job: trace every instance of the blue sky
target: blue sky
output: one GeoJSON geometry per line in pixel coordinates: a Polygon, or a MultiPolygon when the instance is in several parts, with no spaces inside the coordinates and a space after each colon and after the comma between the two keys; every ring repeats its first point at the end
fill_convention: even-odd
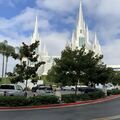
{"type": "MultiPolygon", "coordinates": [[[[61,51],[64,47],[67,41],[70,41],[71,39],[72,32],[75,26],[77,18],[78,13],[79,3],[80,0],[0,0],[0,41],[4,40],[8,40],[8,43],[12,45],[16,46],[20,45],[22,41],[29,43],[31,39],[32,34],[34,27],[35,16],[37,15],[39,19],[39,29],[42,42],[42,44],[46,44],[48,51],[50,55],[59,55],[61,51]]],[[[83,5],[84,17],[87,24],[89,28],[91,35],[91,39],[93,38],[94,32],[97,32],[98,38],[101,45],[104,57],[104,62],[107,64],[120,64],[120,53],[119,55],[120,47],[120,39],[119,41],[120,35],[120,11],[120,0],[83,0],[83,5]]],[[[11,70],[14,65],[14,64],[13,60],[10,60],[10,65],[9,70],[11,70]]],[[[1,65],[0,68],[1,70],[1,65]]]]}

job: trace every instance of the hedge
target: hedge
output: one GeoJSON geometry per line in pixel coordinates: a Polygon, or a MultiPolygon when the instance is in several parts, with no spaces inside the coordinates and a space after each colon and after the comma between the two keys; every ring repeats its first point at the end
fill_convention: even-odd
{"type": "MultiPolygon", "coordinates": [[[[51,104],[55,104],[59,103],[59,98],[57,96],[51,95],[46,96],[46,95],[44,96],[38,96],[26,98],[27,97],[20,97],[16,96],[18,97],[12,96],[0,96],[0,106],[23,106],[44,105],[51,104]]],[[[78,95],[72,94],[62,95],[62,101],[63,103],[67,103],[86,100],[91,100],[100,98],[105,97],[105,94],[101,91],[96,91],[96,92],[81,94],[76,94],[78,95]]]]}
{"type": "Polygon", "coordinates": [[[118,89],[114,89],[112,90],[108,90],[107,93],[108,97],[110,95],[115,95],[120,94],[120,90],[118,89]]]}
{"type": "Polygon", "coordinates": [[[18,97],[12,96],[0,96],[0,106],[15,106],[13,107],[18,106],[26,106],[39,105],[54,104],[59,103],[59,98],[55,96],[40,96],[25,98],[27,97],[20,97],[16,96],[18,97]]]}
{"type": "Polygon", "coordinates": [[[55,96],[51,95],[47,96],[46,95],[44,96],[40,96],[32,97],[28,98],[30,105],[44,105],[51,104],[55,104],[59,103],[59,98],[55,96]]]}
{"type": "Polygon", "coordinates": [[[105,96],[104,92],[100,91],[97,91],[95,92],[82,94],[78,94],[76,95],[74,94],[70,94],[62,95],[62,101],[66,103],[69,103],[78,101],[91,100],[97,99],[105,97],[105,96]]]}
{"type": "Polygon", "coordinates": [[[16,96],[18,97],[12,96],[0,96],[0,106],[25,106],[29,105],[28,99],[25,97],[20,97],[16,96]]]}

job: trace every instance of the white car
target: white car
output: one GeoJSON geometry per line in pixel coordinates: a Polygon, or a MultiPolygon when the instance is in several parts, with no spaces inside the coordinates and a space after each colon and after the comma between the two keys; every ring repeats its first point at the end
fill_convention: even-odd
{"type": "Polygon", "coordinates": [[[54,93],[52,87],[48,86],[40,86],[36,91],[37,95],[54,95],[54,93]]]}
{"type": "MultiPolygon", "coordinates": [[[[75,90],[75,86],[65,86],[61,88],[63,89],[62,90],[66,91],[64,90],[68,91],[70,90],[74,91],[75,90]]],[[[77,85],[77,88],[85,87],[89,87],[88,86],[84,85],[77,85]]]]}
{"type": "MultiPolygon", "coordinates": [[[[111,83],[107,83],[106,85],[105,83],[105,87],[108,91],[109,90],[115,89],[115,86],[111,83]]],[[[99,89],[104,89],[104,86],[101,84],[97,85],[94,86],[99,89]]]]}
{"type": "Polygon", "coordinates": [[[21,86],[14,84],[4,84],[0,85],[0,95],[5,96],[26,96],[26,93],[21,86]]]}

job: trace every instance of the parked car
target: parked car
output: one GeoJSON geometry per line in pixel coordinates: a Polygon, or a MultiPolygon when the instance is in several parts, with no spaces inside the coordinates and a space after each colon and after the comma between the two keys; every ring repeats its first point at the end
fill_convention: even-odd
{"type": "Polygon", "coordinates": [[[0,86],[0,95],[5,96],[26,96],[27,94],[23,89],[21,86],[14,84],[3,84],[1,85],[0,86]]]}
{"type": "Polygon", "coordinates": [[[38,85],[34,87],[32,87],[32,92],[36,92],[36,90],[43,86],[46,86],[44,85],[38,85]]]}
{"type": "Polygon", "coordinates": [[[62,89],[61,90],[65,91],[69,91],[73,88],[70,86],[64,86],[60,88],[62,89]]]}
{"type": "Polygon", "coordinates": [[[115,88],[115,86],[111,83],[106,83],[108,84],[104,84],[106,85],[104,86],[101,84],[96,85],[95,87],[103,90],[104,88],[104,87],[108,90],[116,89],[115,88]]]}
{"type": "MultiPolygon", "coordinates": [[[[62,90],[67,91],[75,91],[76,87],[75,89],[75,86],[66,86],[62,87],[62,90]]],[[[77,85],[77,89],[78,89],[82,87],[89,87],[85,85],[77,85]]]]}
{"type": "Polygon", "coordinates": [[[54,95],[54,94],[53,90],[51,86],[43,86],[39,87],[36,91],[37,95],[54,95]]]}
{"type": "Polygon", "coordinates": [[[81,87],[77,89],[79,90],[77,91],[80,91],[82,93],[89,93],[94,92],[100,90],[95,88],[89,87],[81,87]]]}

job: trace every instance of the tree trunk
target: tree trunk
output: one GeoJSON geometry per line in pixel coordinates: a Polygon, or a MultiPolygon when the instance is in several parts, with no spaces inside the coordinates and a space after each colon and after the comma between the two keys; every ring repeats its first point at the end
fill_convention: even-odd
{"type": "Polygon", "coordinates": [[[106,97],[107,95],[107,88],[104,83],[103,87],[103,91],[105,94],[106,97]]]}
{"type": "Polygon", "coordinates": [[[77,95],[77,83],[75,83],[75,95],[77,95]]]}
{"type": "Polygon", "coordinates": [[[8,63],[8,57],[6,55],[6,60],[5,71],[5,78],[6,76],[8,63]]]}
{"type": "Polygon", "coordinates": [[[2,67],[2,79],[4,76],[4,62],[5,56],[3,52],[3,56],[2,67]]]}
{"type": "Polygon", "coordinates": [[[25,80],[25,88],[27,92],[27,88],[28,80],[25,80]]]}

